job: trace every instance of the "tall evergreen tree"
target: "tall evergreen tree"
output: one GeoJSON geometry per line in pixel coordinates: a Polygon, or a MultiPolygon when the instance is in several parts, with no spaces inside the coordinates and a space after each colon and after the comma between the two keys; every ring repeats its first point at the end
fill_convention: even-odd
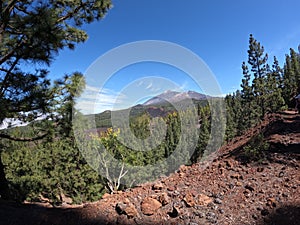
{"type": "Polygon", "coordinates": [[[227,115],[226,121],[226,125],[225,140],[228,141],[232,139],[236,134],[237,131],[236,130],[237,124],[236,124],[235,108],[236,107],[235,103],[236,99],[235,99],[234,95],[228,95],[225,97],[226,109],[226,117],[227,115]]]}
{"type": "Polygon", "coordinates": [[[80,72],[75,72],[70,76],[66,75],[62,80],[55,81],[55,87],[53,88],[55,95],[55,103],[53,111],[55,112],[55,121],[57,122],[59,129],[59,133],[60,137],[73,137],[72,130],[72,121],[74,117],[75,109],[74,109],[76,97],[79,97],[83,90],[85,86],[85,81],[83,76],[80,72]]]}
{"type": "Polygon", "coordinates": [[[268,112],[276,112],[280,110],[285,104],[284,100],[282,96],[282,69],[280,68],[279,63],[276,57],[274,55],[274,61],[272,66],[272,70],[267,74],[266,81],[266,108],[268,112]]]}
{"type": "MultiPolygon", "coordinates": [[[[90,23],[103,17],[111,5],[110,0],[84,1],[68,0],[38,1],[40,0],[28,1],[30,0],[18,1],[5,0],[0,2],[0,104],[2,107],[0,114],[0,124],[6,118],[14,118],[28,122],[32,121],[41,115],[47,115],[51,110],[51,106],[53,98],[53,92],[49,90],[50,86],[50,82],[46,77],[48,72],[43,67],[49,66],[55,55],[62,49],[67,48],[74,49],[76,43],[84,42],[87,38],[87,33],[80,29],[83,24],[90,23]],[[28,63],[37,68],[35,72],[22,70],[23,63],[28,63]]],[[[4,198],[6,191],[7,183],[4,176],[2,162],[0,160],[0,195],[4,198]]],[[[1,131],[0,138],[8,138],[14,140],[31,140],[44,137],[47,133],[42,133],[36,137],[29,139],[21,139],[17,137],[12,137],[2,132],[1,131]]]]}
{"type": "Polygon", "coordinates": [[[295,80],[295,88],[296,94],[300,93],[300,56],[295,50],[291,48],[290,51],[291,60],[293,72],[294,72],[295,80]]]}
{"type": "Polygon", "coordinates": [[[210,122],[208,118],[210,116],[210,112],[209,107],[202,107],[200,111],[200,119],[201,121],[200,126],[199,137],[197,145],[195,150],[192,156],[191,157],[191,162],[194,163],[195,163],[200,160],[204,153],[207,147],[210,136],[210,122]]]}
{"type": "Polygon", "coordinates": [[[232,102],[228,97],[227,99],[235,109],[232,115],[234,116],[233,120],[237,122],[238,126],[236,129],[236,134],[240,134],[245,130],[249,128],[261,120],[267,112],[275,112],[281,109],[285,105],[282,91],[282,87],[284,86],[282,69],[280,68],[279,63],[276,57],[274,57],[274,62],[271,69],[267,62],[268,58],[268,55],[264,53],[264,47],[250,34],[249,42],[248,59],[248,63],[244,62],[242,64],[243,77],[241,85],[241,91],[236,92],[232,102]]]}
{"type": "Polygon", "coordinates": [[[290,55],[286,55],[283,78],[283,96],[285,101],[288,105],[290,108],[294,107],[294,99],[293,99],[299,92],[300,94],[300,56],[292,49],[290,49],[290,55]]]}
{"type": "Polygon", "coordinates": [[[255,99],[256,102],[259,107],[257,109],[261,119],[262,118],[263,118],[266,112],[266,105],[265,107],[266,99],[266,91],[265,82],[268,71],[268,66],[267,62],[268,58],[268,55],[264,53],[264,47],[255,39],[254,38],[252,34],[251,33],[249,40],[248,61],[248,63],[251,67],[251,72],[253,73],[254,77],[252,86],[253,88],[253,92],[255,99]]]}
{"type": "Polygon", "coordinates": [[[248,67],[244,61],[242,64],[243,77],[241,87],[241,104],[243,105],[242,114],[243,115],[241,115],[243,119],[240,124],[240,130],[244,130],[250,127],[254,121],[256,117],[256,112],[252,109],[254,109],[253,105],[257,102],[254,101],[254,96],[252,84],[251,79],[251,75],[249,71],[248,67]]]}
{"type": "Polygon", "coordinates": [[[295,77],[292,68],[290,57],[289,55],[286,55],[285,60],[284,71],[283,88],[283,95],[285,102],[289,105],[287,106],[292,107],[292,98],[295,93],[295,85],[294,87],[295,81],[295,77]]]}

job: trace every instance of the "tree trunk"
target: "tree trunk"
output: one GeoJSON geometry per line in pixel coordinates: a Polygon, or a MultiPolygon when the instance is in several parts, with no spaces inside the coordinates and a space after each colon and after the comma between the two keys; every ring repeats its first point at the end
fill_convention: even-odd
{"type": "Polygon", "coordinates": [[[1,154],[1,150],[0,153],[0,199],[7,199],[8,197],[8,182],[6,178],[4,170],[4,166],[2,162],[1,154]]]}

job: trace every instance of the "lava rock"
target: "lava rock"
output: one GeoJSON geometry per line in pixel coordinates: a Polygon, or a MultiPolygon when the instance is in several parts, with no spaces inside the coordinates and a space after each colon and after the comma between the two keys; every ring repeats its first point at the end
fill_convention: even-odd
{"type": "Polygon", "coordinates": [[[245,188],[251,191],[252,192],[255,190],[251,184],[247,184],[246,186],[245,184],[245,188]]]}
{"type": "Polygon", "coordinates": [[[217,218],[216,219],[216,214],[212,212],[208,212],[206,215],[206,218],[209,222],[214,223],[215,223],[217,218]]]}
{"type": "Polygon", "coordinates": [[[213,202],[213,199],[209,197],[208,196],[203,194],[199,194],[198,199],[198,204],[201,205],[208,205],[208,204],[213,202]]]}
{"type": "Polygon", "coordinates": [[[126,204],[121,202],[119,203],[117,203],[116,208],[116,212],[117,210],[118,214],[122,215],[123,214],[127,215],[128,218],[133,218],[137,216],[138,214],[136,207],[131,203],[126,204]]]}
{"type": "Polygon", "coordinates": [[[186,193],[186,195],[183,200],[184,200],[184,201],[188,207],[192,207],[195,206],[195,201],[193,197],[189,192],[187,195],[186,193]]]}
{"type": "Polygon", "coordinates": [[[281,171],[278,176],[281,177],[285,176],[284,175],[284,172],[282,171],[281,171]]]}
{"type": "Polygon", "coordinates": [[[120,215],[125,213],[125,210],[127,206],[126,204],[119,202],[121,203],[117,203],[116,207],[116,211],[117,211],[119,215],[120,213],[120,215]]]}
{"type": "Polygon", "coordinates": [[[168,214],[171,218],[175,218],[178,217],[179,213],[179,211],[178,207],[174,206],[173,205],[172,210],[171,212],[168,212],[168,214]]]}
{"type": "Polygon", "coordinates": [[[216,198],[214,201],[214,203],[218,204],[222,204],[222,200],[220,198],[216,198]]]}
{"type": "Polygon", "coordinates": [[[170,199],[167,193],[163,193],[158,197],[158,201],[164,206],[170,203],[170,199]]]}
{"type": "Polygon", "coordinates": [[[162,190],[164,186],[163,185],[162,183],[155,183],[152,187],[153,190],[162,190]]]}
{"type": "Polygon", "coordinates": [[[262,217],[263,216],[267,216],[269,213],[270,212],[266,209],[263,209],[261,212],[262,217]]]}
{"type": "Polygon", "coordinates": [[[155,199],[150,197],[147,197],[142,201],[141,206],[141,210],[144,215],[153,215],[161,206],[162,208],[162,204],[159,201],[155,199]]]}

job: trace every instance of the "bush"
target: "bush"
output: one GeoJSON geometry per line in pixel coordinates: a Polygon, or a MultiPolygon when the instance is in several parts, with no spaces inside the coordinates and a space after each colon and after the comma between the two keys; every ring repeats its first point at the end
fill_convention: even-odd
{"type": "Polygon", "coordinates": [[[264,140],[264,136],[261,134],[258,135],[253,137],[245,147],[244,145],[243,151],[244,149],[244,153],[247,159],[253,161],[257,161],[261,160],[264,156],[264,152],[268,150],[269,148],[269,144],[264,140]]]}
{"type": "Polygon", "coordinates": [[[16,200],[22,201],[26,200],[31,201],[38,201],[41,197],[48,198],[52,204],[61,204],[63,200],[62,196],[72,197],[73,203],[80,203],[88,201],[92,201],[100,199],[104,191],[103,179],[88,165],[77,148],[68,140],[58,140],[51,143],[40,143],[37,145],[21,144],[24,145],[20,148],[11,149],[3,153],[3,160],[5,165],[7,178],[10,184],[12,195],[16,200]]]}

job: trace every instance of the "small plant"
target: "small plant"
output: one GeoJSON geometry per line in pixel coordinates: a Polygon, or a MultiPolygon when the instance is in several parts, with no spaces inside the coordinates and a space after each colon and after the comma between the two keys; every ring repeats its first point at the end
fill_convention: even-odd
{"type": "Polygon", "coordinates": [[[264,136],[261,134],[259,134],[251,139],[248,145],[247,145],[243,148],[245,156],[250,160],[256,161],[260,161],[263,157],[264,156],[264,152],[268,150],[269,148],[269,144],[264,140],[264,136]]]}

